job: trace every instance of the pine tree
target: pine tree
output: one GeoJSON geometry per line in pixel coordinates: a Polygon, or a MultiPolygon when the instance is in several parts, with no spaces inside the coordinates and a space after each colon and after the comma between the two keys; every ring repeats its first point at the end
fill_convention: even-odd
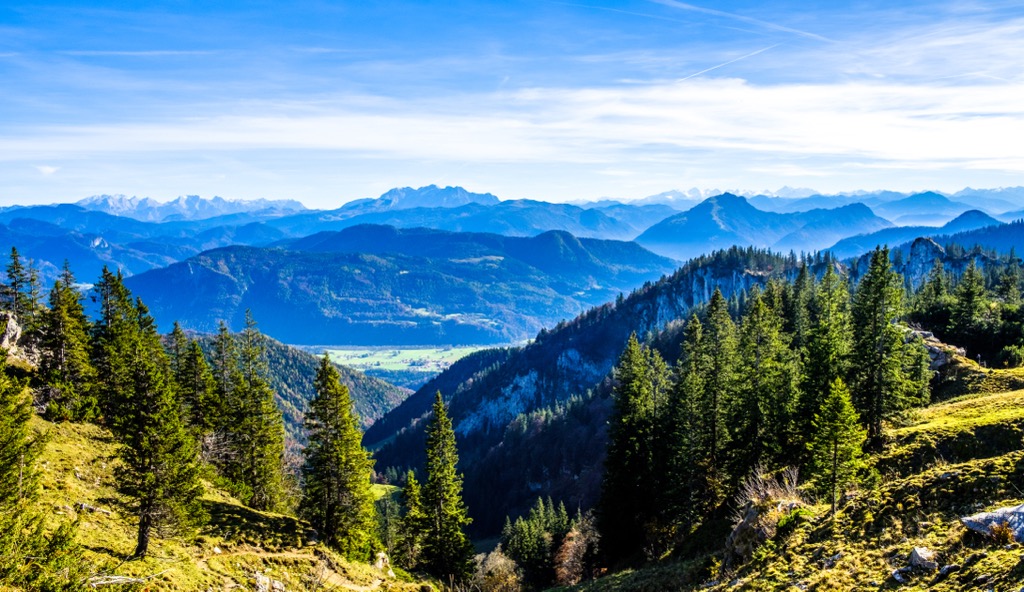
{"type": "Polygon", "coordinates": [[[120,390],[114,401],[116,412],[111,418],[113,431],[120,441],[119,454],[122,464],[117,470],[119,490],[131,500],[130,504],[139,520],[135,558],[145,558],[153,531],[189,533],[205,517],[199,501],[203,491],[199,478],[199,457],[196,442],[185,428],[179,403],[171,388],[169,364],[153,321],[140,301],[135,303],[134,314],[113,321],[108,328],[110,333],[109,356],[114,382],[120,390]]]}
{"type": "Polygon", "coordinates": [[[93,391],[96,373],[90,360],[89,349],[89,322],[85,314],[81,295],[75,287],[75,280],[66,261],[61,276],[55,283],[49,295],[49,308],[42,313],[40,324],[40,348],[39,373],[44,383],[43,388],[47,393],[47,415],[52,419],[62,419],[91,420],[99,415],[98,401],[93,391]]]}
{"type": "Polygon", "coordinates": [[[1021,272],[1019,263],[1014,248],[1011,248],[1006,265],[999,279],[999,295],[1007,305],[1016,305],[1020,304],[1021,293],[1020,289],[1021,279],[1021,272]]]}
{"type": "Polygon", "coordinates": [[[845,279],[830,265],[823,275],[811,304],[813,323],[809,334],[797,416],[797,430],[803,434],[811,433],[813,418],[819,411],[835,379],[847,376],[849,367],[849,358],[852,346],[849,312],[849,291],[845,279]]]}
{"type": "Polygon", "coordinates": [[[365,560],[369,558],[375,530],[374,498],[370,488],[372,461],[361,445],[361,435],[347,387],[341,383],[337,371],[324,354],[316,378],[316,395],[310,403],[305,422],[309,435],[309,445],[304,449],[305,463],[303,470],[305,485],[302,511],[325,542],[350,559],[365,560]]]}
{"type": "Polygon", "coordinates": [[[874,444],[879,444],[883,421],[895,416],[921,401],[922,392],[927,393],[927,384],[920,384],[920,373],[909,371],[905,364],[910,357],[906,349],[921,347],[919,342],[905,342],[903,331],[894,323],[902,313],[902,282],[899,275],[892,270],[887,249],[879,248],[874,251],[868,271],[857,288],[852,311],[852,324],[854,328],[851,373],[851,380],[855,406],[867,428],[869,440],[874,444]]]}
{"type": "Polygon", "coordinates": [[[703,390],[697,403],[697,412],[700,417],[696,436],[699,440],[700,455],[717,475],[712,480],[724,482],[727,478],[722,468],[723,452],[729,443],[729,435],[725,425],[725,411],[727,403],[735,393],[737,378],[735,367],[737,346],[735,326],[728,312],[727,303],[717,287],[709,303],[703,334],[703,354],[707,360],[703,390]]]}
{"type": "Polygon", "coordinates": [[[180,363],[175,381],[178,395],[184,410],[187,423],[200,438],[209,434],[222,423],[223,409],[217,390],[217,385],[205,355],[198,341],[194,339],[189,339],[180,363]]]}
{"type": "Polygon", "coordinates": [[[26,293],[29,286],[29,278],[16,247],[11,247],[10,261],[6,268],[7,282],[2,293],[3,303],[18,320],[22,325],[26,324],[29,305],[26,293]]]}
{"type": "Polygon", "coordinates": [[[462,475],[457,472],[458,456],[454,431],[440,392],[437,392],[431,419],[426,429],[427,479],[422,489],[422,500],[426,525],[423,540],[422,558],[424,566],[429,572],[443,580],[465,581],[473,573],[473,548],[463,528],[471,522],[461,496],[462,488],[462,475]]]}
{"type": "Polygon", "coordinates": [[[130,293],[124,285],[121,273],[114,274],[104,267],[100,279],[95,286],[96,298],[100,307],[100,317],[93,326],[92,351],[92,363],[97,373],[96,389],[100,409],[108,426],[113,426],[127,395],[134,388],[130,366],[118,363],[118,359],[133,345],[126,340],[130,339],[132,330],[139,330],[138,310],[132,301],[130,293]]]}
{"type": "Polygon", "coordinates": [[[249,311],[246,311],[246,327],[238,338],[238,366],[234,388],[229,400],[228,443],[233,453],[226,467],[226,476],[241,486],[245,504],[259,510],[275,510],[282,507],[285,495],[283,458],[284,452],[284,434],[283,417],[274,400],[275,394],[267,378],[264,339],[249,311]]]}
{"type": "Polygon", "coordinates": [[[770,465],[793,457],[795,437],[793,426],[795,407],[798,394],[797,383],[799,375],[796,357],[791,349],[789,336],[783,333],[782,318],[774,311],[761,293],[755,292],[739,330],[738,373],[746,378],[728,401],[732,441],[737,444],[732,447],[731,471],[734,476],[744,475],[763,462],[770,465]]]}
{"type": "Polygon", "coordinates": [[[666,418],[665,436],[668,441],[668,457],[666,486],[667,510],[676,517],[676,521],[685,531],[705,513],[708,485],[702,477],[711,474],[702,455],[699,425],[710,418],[700,416],[698,405],[704,397],[709,361],[703,342],[703,327],[697,316],[693,315],[684,328],[684,338],[679,359],[675,368],[675,377],[666,418]]]}
{"type": "Polygon", "coordinates": [[[816,488],[820,493],[828,496],[834,515],[839,494],[855,479],[857,471],[862,467],[862,447],[867,433],[859,427],[859,419],[851,401],[849,392],[842,380],[837,378],[833,383],[820,411],[814,418],[812,437],[809,446],[811,453],[811,475],[816,488]]]}
{"type": "Polygon", "coordinates": [[[47,526],[48,514],[38,511],[35,503],[38,481],[34,463],[41,451],[43,440],[31,432],[29,423],[32,413],[24,383],[7,375],[6,356],[0,351],[0,589],[24,590],[75,591],[85,588],[87,563],[83,561],[81,548],[76,542],[76,522],[63,522],[55,530],[47,526]]]}
{"type": "Polygon", "coordinates": [[[613,559],[623,559],[629,551],[646,546],[654,540],[660,527],[658,514],[663,472],[657,464],[665,458],[659,452],[659,400],[664,414],[664,378],[667,372],[658,352],[640,344],[634,333],[629,339],[614,372],[616,383],[614,396],[615,406],[610,422],[608,450],[605,461],[605,475],[598,512],[599,524],[602,534],[608,542],[606,550],[613,559]]]}
{"type": "Polygon", "coordinates": [[[406,476],[406,482],[401,495],[404,512],[399,525],[398,556],[398,563],[407,569],[413,569],[420,564],[423,547],[424,535],[428,527],[427,517],[423,503],[421,486],[410,469],[406,476]]]}
{"type": "Polygon", "coordinates": [[[984,277],[973,260],[971,260],[955,290],[950,322],[952,333],[965,340],[972,342],[979,337],[983,323],[986,304],[984,277]]]}

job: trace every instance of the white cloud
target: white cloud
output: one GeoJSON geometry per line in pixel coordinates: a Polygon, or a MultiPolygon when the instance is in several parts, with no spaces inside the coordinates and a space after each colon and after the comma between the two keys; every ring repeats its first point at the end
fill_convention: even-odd
{"type": "Polygon", "coordinates": [[[44,165],[37,165],[35,167],[38,172],[42,174],[47,176],[55,174],[59,169],[59,167],[44,165]]]}

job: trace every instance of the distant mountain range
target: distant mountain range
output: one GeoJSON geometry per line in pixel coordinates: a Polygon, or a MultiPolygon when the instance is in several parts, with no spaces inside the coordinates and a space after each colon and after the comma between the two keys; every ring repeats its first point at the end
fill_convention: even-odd
{"type": "Polygon", "coordinates": [[[911,241],[919,237],[935,237],[1002,224],[1000,221],[978,210],[971,210],[961,214],[941,227],[917,226],[887,228],[876,232],[854,236],[843,239],[832,245],[828,250],[838,257],[845,258],[859,255],[869,251],[880,245],[894,246],[911,241]]]}
{"type": "Polygon", "coordinates": [[[630,242],[581,239],[557,230],[529,238],[447,232],[427,229],[401,230],[384,226],[357,226],[338,233],[326,233],[280,244],[288,249],[235,246],[208,251],[179,263],[127,278],[126,285],[143,299],[162,327],[177,319],[186,329],[211,332],[222,319],[235,329],[241,328],[245,310],[250,308],[266,333],[287,343],[372,345],[393,344],[455,344],[506,343],[531,338],[541,329],[671,271],[675,264],[630,242]]]}
{"type": "Polygon", "coordinates": [[[75,204],[85,209],[151,222],[159,222],[208,219],[229,214],[263,212],[279,214],[287,212],[298,212],[307,209],[300,202],[293,200],[228,200],[216,196],[210,199],[204,199],[196,195],[182,196],[170,202],[162,203],[150,198],[127,197],[123,195],[97,195],[80,200],[75,204]]]}
{"type": "Polygon", "coordinates": [[[689,210],[666,219],[656,224],[637,237],[637,242],[657,253],[683,260],[717,249],[727,248],[732,245],[755,246],[783,251],[796,250],[812,251],[825,248],[840,238],[854,234],[865,233],[892,226],[890,222],[873,214],[870,209],[862,204],[853,204],[832,210],[820,209],[788,214],[767,212],[755,208],[747,199],[727,193],[706,200],[689,210]]]}

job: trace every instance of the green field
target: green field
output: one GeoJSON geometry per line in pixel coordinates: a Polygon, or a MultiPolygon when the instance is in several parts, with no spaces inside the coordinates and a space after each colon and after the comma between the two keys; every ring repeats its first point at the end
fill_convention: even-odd
{"type": "Polygon", "coordinates": [[[393,384],[414,390],[461,358],[472,353],[493,346],[458,346],[454,347],[328,347],[322,350],[328,353],[332,361],[361,371],[367,374],[387,380],[393,384]]]}

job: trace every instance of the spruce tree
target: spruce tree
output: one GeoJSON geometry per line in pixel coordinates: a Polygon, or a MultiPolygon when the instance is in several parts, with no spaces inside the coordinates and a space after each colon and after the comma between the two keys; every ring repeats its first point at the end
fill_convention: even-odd
{"type": "Polygon", "coordinates": [[[275,394],[268,381],[264,339],[249,311],[246,311],[246,327],[238,338],[238,365],[234,388],[229,400],[228,443],[233,454],[226,466],[226,476],[242,487],[243,502],[257,510],[281,510],[285,495],[283,458],[284,452],[284,430],[282,414],[274,400],[275,394]]]}
{"type": "Polygon", "coordinates": [[[984,277],[972,259],[954,291],[954,300],[951,312],[950,327],[951,333],[972,346],[980,336],[985,316],[985,309],[987,304],[984,277]]]}
{"type": "Polygon", "coordinates": [[[809,333],[797,417],[797,430],[803,434],[811,433],[812,421],[830,391],[832,383],[838,378],[844,378],[848,373],[850,352],[852,347],[849,304],[849,291],[845,279],[830,265],[823,275],[812,301],[812,327],[809,333]]]}
{"type": "Polygon", "coordinates": [[[694,314],[684,327],[684,338],[679,359],[675,367],[675,377],[665,424],[665,436],[668,441],[668,457],[666,487],[667,510],[676,517],[676,521],[685,531],[703,515],[707,507],[709,483],[703,478],[711,473],[702,452],[699,425],[708,418],[700,416],[698,405],[704,398],[709,362],[704,346],[703,327],[698,317],[694,314]]]}
{"type": "Polygon", "coordinates": [[[1015,249],[1011,247],[1007,262],[999,279],[999,283],[998,292],[1004,303],[1011,305],[1019,305],[1021,296],[1020,288],[1021,280],[1021,272],[1019,262],[1015,253],[1015,249]]]}
{"type": "Polygon", "coordinates": [[[440,392],[437,392],[431,418],[426,428],[426,468],[427,478],[422,490],[422,498],[426,527],[423,539],[422,558],[426,570],[443,580],[466,581],[473,573],[473,548],[463,528],[471,522],[462,498],[462,475],[457,472],[458,456],[454,431],[440,392]]]}
{"type": "Polygon", "coordinates": [[[406,476],[406,483],[402,490],[401,497],[404,510],[399,526],[398,549],[398,564],[407,569],[414,569],[420,564],[423,547],[424,536],[428,526],[427,517],[423,503],[421,486],[410,469],[406,476]]]}
{"type": "Polygon", "coordinates": [[[913,405],[922,403],[927,391],[927,383],[917,370],[916,360],[920,357],[912,354],[912,350],[921,348],[920,341],[905,341],[904,332],[895,324],[902,312],[902,282],[898,273],[892,270],[887,249],[879,248],[873,252],[868,271],[858,287],[852,308],[853,342],[851,372],[852,392],[855,406],[867,428],[869,440],[875,445],[880,442],[883,421],[899,414],[913,405]],[[914,368],[907,368],[907,360],[915,360],[914,368]]]}
{"type": "Polygon", "coordinates": [[[96,374],[90,359],[89,322],[85,314],[81,295],[75,287],[75,281],[66,261],[61,276],[55,283],[49,295],[49,307],[41,314],[39,342],[40,348],[39,373],[44,384],[42,388],[47,394],[47,415],[52,419],[91,420],[99,415],[98,401],[93,391],[96,374]]]}
{"type": "Polygon", "coordinates": [[[728,305],[717,287],[709,303],[703,334],[703,354],[707,360],[704,389],[697,404],[697,412],[700,417],[697,435],[701,455],[714,474],[713,481],[723,482],[727,480],[725,472],[722,467],[723,453],[730,441],[725,422],[725,411],[728,402],[734,395],[738,380],[735,367],[737,355],[736,332],[735,326],[728,312],[728,305]]]}
{"type": "Polygon", "coordinates": [[[760,463],[771,465],[791,459],[796,436],[793,427],[794,415],[798,392],[797,384],[799,377],[798,364],[795,354],[790,348],[790,337],[783,332],[782,319],[766,300],[767,296],[755,291],[739,331],[738,372],[744,379],[728,402],[732,441],[736,444],[732,447],[731,472],[736,476],[744,475],[760,463]]]}
{"type": "Polygon", "coordinates": [[[29,306],[27,295],[29,284],[29,277],[16,247],[11,247],[10,260],[6,268],[7,281],[2,294],[4,304],[23,326],[26,326],[29,306]]]}
{"type": "MultiPolygon", "coordinates": [[[[665,456],[659,454],[660,422],[658,404],[663,398],[665,366],[657,352],[640,344],[635,334],[631,335],[615,369],[614,410],[610,421],[608,450],[605,461],[605,474],[598,511],[599,527],[607,542],[606,550],[613,559],[622,559],[631,551],[645,546],[654,540],[660,527],[658,514],[662,492],[659,486],[664,475],[658,464],[665,456]]],[[[660,404],[664,413],[665,401],[660,404]]]]}
{"type": "Polygon", "coordinates": [[[839,496],[847,486],[855,480],[857,471],[863,466],[861,449],[867,433],[859,426],[859,419],[850,399],[850,394],[842,380],[837,378],[832,384],[828,395],[825,399],[819,412],[815,415],[811,440],[809,444],[811,455],[811,478],[818,492],[828,496],[834,515],[839,496]]]}
{"type": "Polygon", "coordinates": [[[190,338],[184,350],[176,379],[176,387],[188,424],[201,439],[210,433],[222,423],[223,409],[217,390],[217,385],[205,355],[198,341],[190,338]]]}
{"type": "Polygon", "coordinates": [[[24,590],[77,591],[85,587],[88,565],[83,560],[81,547],[76,543],[76,522],[62,522],[55,530],[47,526],[48,513],[38,511],[36,500],[38,488],[37,472],[34,465],[44,441],[30,430],[31,402],[23,382],[8,376],[6,366],[6,355],[0,350],[0,589],[24,590]]]}
{"type": "Polygon", "coordinates": [[[120,442],[119,455],[122,464],[117,470],[119,490],[131,500],[130,505],[139,521],[134,558],[146,557],[152,535],[158,528],[161,532],[188,533],[205,517],[199,501],[203,491],[199,478],[199,457],[196,442],[183,423],[180,405],[172,389],[168,361],[152,319],[141,302],[136,302],[132,314],[113,319],[108,328],[110,336],[108,357],[118,394],[112,398],[116,412],[110,417],[113,430],[120,442]]]}
{"type": "Polygon", "coordinates": [[[347,557],[356,560],[368,560],[372,547],[375,527],[374,498],[370,488],[372,461],[366,450],[362,448],[358,422],[347,387],[340,382],[339,374],[324,354],[316,378],[316,394],[311,403],[304,422],[309,434],[309,444],[305,449],[303,513],[320,535],[321,539],[347,557]]]}

